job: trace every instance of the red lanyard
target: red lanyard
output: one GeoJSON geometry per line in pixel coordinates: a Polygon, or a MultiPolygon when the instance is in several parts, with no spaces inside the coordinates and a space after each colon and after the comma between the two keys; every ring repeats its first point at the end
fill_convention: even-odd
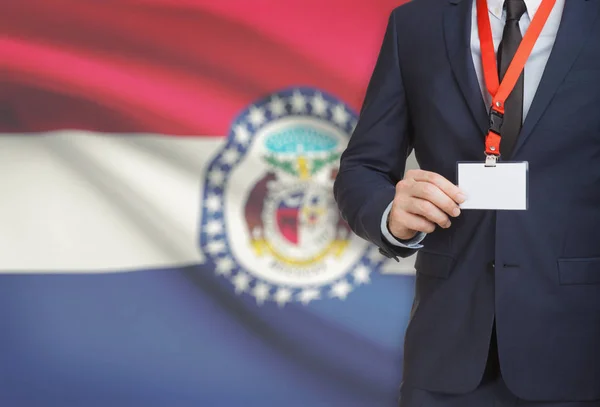
{"type": "Polygon", "coordinates": [[[501,83],[499,81],[497,62],[493,41],[491,26],[488,11],[487,0],[477,0],[477,17],[485,82],[488,91],[492,97],[492,105],[490,111],[490,125],[486,139],[486,155],[496,157],[500,155],[500,142],[501,138],[500,131],[504,114],[504,103],[514,88],[534,47],[553,8],[556,0],[543,0],[520,44],[516,53],[511,62],[501,83]]]}

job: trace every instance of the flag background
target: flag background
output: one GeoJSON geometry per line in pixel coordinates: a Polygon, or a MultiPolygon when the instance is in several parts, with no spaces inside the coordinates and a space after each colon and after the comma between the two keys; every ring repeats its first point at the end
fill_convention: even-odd
{"type": "Polygon", "coordinates": [[[238,293],[198,246],[202,198],[209,163],[222,147],[237,115],[258,99],[292,86],[309,86],[334,95],[358,112],[390,13],[401,1],[382,0],[281,2],[273,0],[176,0],[7,0],[0,4],[0,271],[0,402],[12,406],[352,406],[395,405],[401,380],[402,338],[409,316],[413,292],[412,260],[388,263],[348,295],[338,299],[325,295],[306,304],[295,302],[282,307],[271,301],[260,303],[251,291],[238,293]]]}

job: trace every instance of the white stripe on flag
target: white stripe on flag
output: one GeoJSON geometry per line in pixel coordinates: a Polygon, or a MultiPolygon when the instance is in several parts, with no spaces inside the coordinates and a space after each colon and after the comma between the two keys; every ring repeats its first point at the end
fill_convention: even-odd
{"type": "MultiPolygon", "coordinates": [[[[156,135],[107,134],[77,131],[62,131],[34,135],[0,134],[0,272],[38,273],[42,272],[93,273],[180,266],[201,263],[205,260],[198,246],[198,232],[205,168],[225,140],[221,137],[176,137],[156,135]]],[[[388,274],[414,274],[414,256],[401,262],[387,261],[381,272],[388,274]]],[[[417,168],[412,156],[408,168],[417,168]]]]}
{"type": "Polygon", "coordinates": [[[64,131],[33,135],[0,135],[0,272],[99,272],[146,268],[170,267],[204,262],[197,244],[204,167],[225,139],[221,137],[170,137],[154,135],[112,135],[77,131],[64,131]]]}

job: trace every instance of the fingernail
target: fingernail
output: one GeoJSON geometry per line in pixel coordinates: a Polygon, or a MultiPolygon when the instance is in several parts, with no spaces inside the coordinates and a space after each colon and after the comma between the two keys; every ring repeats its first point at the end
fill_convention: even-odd
{"type": "Polygon", "coordinates": [[[465,202],[467,198],[465,194],[461,193],[456,196],[456,197],[458,201],[458,203],[463,203],[465,202]]]}
{"type": "Polygon", "coordinates": [[[444,226],[444,228],[449,228],[451,226],[451,222],[449,220],[444,226]]]}
{"type": "Polygon", "coordinates": [[[455,208],[453,211],[453,215],[454,217],[458,217],[459,216],[461,212],[459,208],[455,208]]]}

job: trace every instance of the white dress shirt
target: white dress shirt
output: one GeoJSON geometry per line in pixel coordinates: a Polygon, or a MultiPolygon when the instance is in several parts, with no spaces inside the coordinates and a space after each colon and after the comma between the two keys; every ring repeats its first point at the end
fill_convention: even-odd
{"type": "MultiPolygon", "coordinates": [[[[523,118],[526,117],[536,92],[546,65],[553,47],[562,16],[566,0],[557,0],[555,5],[526,63],[524,70],[524,85],[523,118]]],[[[486,88],[481,58],[481,52],[477,21],[476,0],[473,0],[471,26],[471,34],[470,47],[474,66],[486,106],[490,107],[492,98],[486,88]]],[[[501,41],[506,19],[506,12],[504,8],[504,0],[487,0],[494,45],[496,52],[501,41]]],[[[390,203],[383,215],[381,222],[381,230],[385,238],[394,246],[416,249],[422,248],[420,244],[425,237],[426,233],[420,233],[409,241],[402,242],[396,239],[390,232],[387,226],[387,219],[393,203],[390,203]]],[[[519,25],[523,36],[526,32],[542,1],[543,0],[524,0],[528,11],[521,17],[519,25]]]]}

